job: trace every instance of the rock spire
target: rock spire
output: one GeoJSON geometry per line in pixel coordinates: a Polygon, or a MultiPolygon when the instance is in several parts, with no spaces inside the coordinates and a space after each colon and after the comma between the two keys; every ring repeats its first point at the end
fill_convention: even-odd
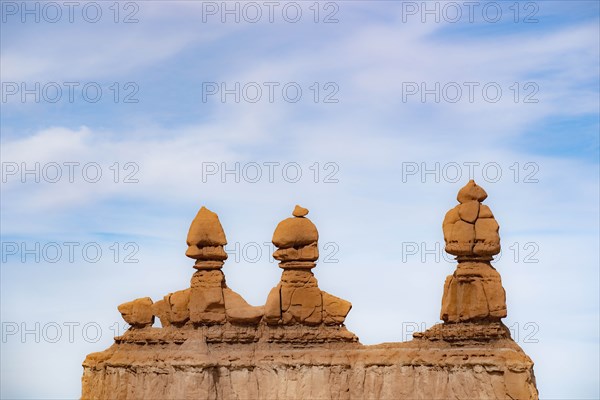
{"type": "Polygon", "coordinates": [[[188,232],[187,241],[188,248],[185,255],[197,261],[193,268],[201,270],[216,269],[221,268],[227,256],[223,246],[227,244],[225,234],[217,214],[209,210],[203,205],[192,222],[188,232]]]}
{"type": "Polygon", "coordinates": [[[280,324],[287,325],[299,324],[306,325],[342,325],[351,307],[351,303],[320,290],[316,279],[310,270],[316,266],[315,262],[318,258],[318,230],[311,220],[305,217],[309,211],[302,207],[296,205],[292,218],[285,219],[278,224],[275,230],[272,241],[277,248],[272,256],[280,262],[279,266],[284,270],[279,284],[271,290],[265,305],[265,320],[267,324],[274,325],[280,324]]]}
{"type": "Polygon", "coordinates": [[[454,274],[447,277],[444,287],[444,292],[442,302],[441,319],[448,323],[460,322],[499,321],[507,315],[505,293],[499,273],[489,263],[500,250],[499,226],[488,206],[480,203],[487,198],[487,193],[471,179],[458,193],[457,199],[460,204],[448,211],[443,222],[443,230],[447,253],[454,255],[459,263],[454,274]]]}
{"type": "Polygon", "coordinates": [[[124,318],[134,329],[147,327],[153,324],[155,316],[159,318],[163,327],[171,326],[180,327],[188,326],[193,327],[230,323],[243,325],[259,323],[263,315],[263,306],[255,307],[250,305],[238,294],[227,287],[224,274],[221,269],[227,256],[223,246],[227,244],[225,234],[217,214],[202,206],[192,222],[187,237],[187,256],[196,260],[194,267],[197,271],[192,275],[190,288],[167,294],[163,299],[153,303],[150,298],[137,299],[119,306],[119,310],[124,318]]]}
{"type": "MultiPolygon", "coordinates": [[[[511,338],[509,329],[499,320],[507,314],[500,274],[489,263],[500,248],[497,224],[489,208],[481,203],[488,195],[471,180],[458,194],[459,204],[446,214],[443,227],[448,252],[457,256],[458,266],[445,283],[441,317],[444,321],[423,332],[413,332],[413,340],[365,346],[343,324],[352,304],[320,290],[313,272],[318,256],[318,230],[307,217],[308,210],[299,206],[276,227],[272,242],[278,247],[274,255],[283,271],[280,282],[271,291],[264,306],[253,307],[227,286],[221,268],[227,256],[224,250],[226,237],[217,215],[202,206],[189,230],[187,255],[196,261],[190,287],[169,294],[157,302],[145,296],[117,307],[131,327],[106,350],[88,355],[83,364],[82,399],[234,399],[376,399],[538,399],[533,362],[511,338]],[[157,316],[163,327],[152,327],[157,316]]],[[[403,319],[401,312],[384,317],[403,319]]]]}

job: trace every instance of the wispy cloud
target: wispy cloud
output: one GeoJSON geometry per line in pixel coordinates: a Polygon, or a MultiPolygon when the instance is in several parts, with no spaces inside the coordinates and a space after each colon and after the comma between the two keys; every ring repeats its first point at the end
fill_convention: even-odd
{"type": "Polygon", "coordinates": [[[588,156],[599,142],[590,120],[598,116],[598,20],[581,12],[586,7],[539,3],[539,23],[523,27],[506,20],[496,26],[480,20],[474,24],[422,23],[414,18],[404,23],[401,3],[339,3],[338,24],[315,24],[309,12],[301,22],[220,23],[219,15],[202,24],[202,4],[189,2],[139,2],[139,24],[125,25],[106,20],[98,24],[2,24],[2,82],[97,81],[105,85],[133,81],[139,85],[139,103],[81,103],[22,102],[17,94],[2,104],[2,241],[27,245],[69,242],[98,243],[105,256],[93,264],[79,256],[75,262],[22,262],[20,254],[10,255],[2,267],[2,319],[9,321],[98,321],[106,332],[99,343],[41,344],[2,342],[2,395],[12,397],[79,396],[79,364],[87,353],[110,345],[110,325],[119,320],[116,304],[145,294],[156,298],[186,285],[192,270],[182,252],[188,224],[201,204],[218,212],[231,245],[225,270],[229,285],[259,305],[280,275],[265,246],[258,261],[237,257],[244,244],[269,242],[277,222],[288,216],[296,203],[306,206],[319,229],[322,243],[334,242],[333,253],[323,252],[316,274],[323,289],[354,302],[347,324],[366,343],[404,340],[407,328],[437,321],[444,277],[452,271],[453,263],[428,252],[442,241],[440,224],[446,210],[454,206],[457,189],[472,176],[489,192],[489,203],[501,225],[504,252],[498,263],[510,305],[507,325],[521,328],[531,321],[539,326],[539,343],[519,342],[535,361],[537,382],[544,397],[598,397],[592,381],[578,387],[573,378],[585,374],[597,375],[597,352],[585,351],[598,336],[598,158],[588,156]],[[218,93],[203,100],[203,84],[208,81],[230,89],[252,82],[264,92],[257,103],[218,93]],[[457,103],[420,93],[406,94],[407,89],[434,88],[456,82],[464,93],[457,103]],[[580,361],[568,380],[555,366],[557,343],[574,351],[580,361]],[[550,152],[530,141],[548,141],[545,129],[559,119],[563,125],[550,152]],[[502,96],[498,102],[486,101],[480,90],[487,82],[501,86],[502,96]],[[281,90],[286,83],[296,83],[304,92],[299,102],[287,101],[281,90]],[[133,242],[138,246],[137,263],[123,264],[124,244],[133,242]],[[25,380],[26,373],[46,376],[36,393],[25,380]],[[478,82],[475,100],[469,102],[467,82],[478,82]],[[65,363],[51,369],[44,360],[55,360],[59,351],[65,363]],[[534,92],[528,83],[536,84],[535,103],[524,103],[525,96],[534,92]],[[272,103],[265,82],[277,82],[272,103]],[[561,144],[577,140],[578,146],[561,152],[561,144]],[[120,250],[118,264],[113,259],[115,242],[120,250]],[[567,342],[574,330],[587,333],[567,342]],[[324,263],[326,253],[340,262],[324,263]],[[323,102],[328,93],[338,102],[323,102]],[[37,363],[23,362],[35,355],[37,363]]]}

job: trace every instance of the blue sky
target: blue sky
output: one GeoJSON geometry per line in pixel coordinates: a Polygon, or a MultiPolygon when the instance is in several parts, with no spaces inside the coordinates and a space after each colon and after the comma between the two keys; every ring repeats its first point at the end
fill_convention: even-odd
{"type": "Polygon", "coordinates": [[[186,229],[202,204],[219,214],[229,242],[225,271],[229,285],[253,304],[261,304],[281,276],[267,246],[277,222],[289,216],[295,203],[307,207],[320,232],[321,260],[315,272],[322,289],[354,303],[346,325],[366,344],[406,340],[411,327],[437,323],[444,279],[455,267],[435,248],[443,248],[441,224],[445,212],[455,205],[456,192],[471,176],[488,191],[488,203],[500,224],[503,254],[495,263],[507,292],[508,316],[504,321],[521,347],[532,357],[542,399],[599,398],[599,350],[599,5],[592,1],[479,2],[470,21],[468,8],[458,1],[461,16],[456,22],[447,3],[427,2],[433,14],[424,13],[423,2],[361,1],[277,3],[271,23],[267,6],[257,2],[262,15],[255,23],[245,21],[256,17],[239,2],[239,24],[233,15],[222,15],[221,2],[140,1],[120,4],[118,17],[112,2],[80,3],[69,23],[68,8],[60,1],[61,19],[49,3],[27,2],[33,14],[24,13],[21,2],[2,1],[1,48],[2,265],[1,270],[1,396],[9,398],[78,398],[80,391],[81,364],[86,354],[109,347],[114,331],[123,327],[116,305],[145,295],[156,299],[188,285],[193,263],[184,256],[186,229]],[[210,88],[235,89],[237,82],[241,90],[224,97],[206,91],[210,88]],[[569,355],[570,368],[563,368],[565,353],[569,355]],[[98,87],[103,95],[93,102],[98,87]]]}

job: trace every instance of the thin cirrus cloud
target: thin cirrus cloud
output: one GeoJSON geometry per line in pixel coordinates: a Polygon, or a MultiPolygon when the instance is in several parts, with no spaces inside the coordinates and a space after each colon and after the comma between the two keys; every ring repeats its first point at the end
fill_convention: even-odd
{"type": "MultiPolygon", "coordinates": [[[[237,244],[269,242],[275,225],[298,203],[308,207],[324,242],[334,242],[339,248],[333,256],[324,250],[316,274],[323,289],[354,302],[347,324],[366,343],[405,340],[403,323],[436,323],[444,276],[452,271],[453,262],[406,254],[407,242],[430,248],[442,240],[440,225],[446,210],[455,205],[456,190],[469,178],[465,163],[479,163],[474,177],[490,194],[488,201],[500,223],[504,253],[496,264],[503,277],[509,304],[508,327],[534,321],[539,327],[539,343],[520,343],[536,363],[536,375],[542,396],[592,398],[599,396],[592,377],[578,387],[576,376],[597,376],[597,362],[589,342],[597,339],[598,292],[597,279],[598,160],[583,149],[598,149],[597,135],[584,133],[581,122],[597,115],[598,24],[582,12],[584,3],[568,7],[540,2],[539,23],[526,26],[515,24],[424,24],[414,19],[403,23],[402,6],[384,2],[340,2],[340,23],[326,26],[304,21],[298,24],[221,24],[218,17],[202,24],[202,5],[190,2],[140,2],[139,24],[3,25],[2,81],[96,80],[103,82],[133,80],[141,86],[139,104],[24,104],[14,98],[3,106],[2,162],[7,163],[98,163],[105,178],[93,184],[78,176],[74,183],[22,183],[20,172],[2,182],[2,235],[4,241],[97,241],[106,249],[114,242],[136,242],[140,263],[125,265],[111,261],[48,264],[25,262],[14,256],[2,268],[2,321],[46,321],[48,315],[60,322],[97,320],[106,331],[119,317],[115,305],[131,298],[149,295],[155,299],[188,283],[190,270],[183,254],[186,229],[195,212],[203,203],[219,214],[231,244],[226,269],[228,284],[251,302],[260,305],[280,274],[266,247],[258,263],[238,258],[237,244]],[[306,92],[301,102],[222,102],[219,95],[202,102],[202,82],[299,82],[306,92]],[[498,82],[506,93],[499,102],[421,102],[419,94],[404,101],[402,91],[405,82],[468,82],[498,82]],[[338,84],[337,104],[314,103],[309,87],[313,82],[338,84]],[[514,102],[509,85],[531,81],[539,85],[538,103],[514,102]],[[572,351],[579,362],[566,380],[556,361],[556,342],[572,351]],[[221,173],[236,166],[263,165],[261,181],[254,183],[221,173]],[[554,137],[553,152],[531,142],[531,137],[545,138],[543,130],[559,118],[565,135],[554,137]],[[302,168],[302,179],[295,184],[280,173],[282,165],[294,162],[302,168]],[[526,243],[538,245],[537,263],[522,263],[526,243]],[[482,172],[482,165],[500,166],[502,175],[498,182],[482,172]],[[136,164],[135,183],[122,183],[127,162],[136,164]],[[449,164],[460,166],[460,177],[453,183],[444,177],[449,164]],[[579,144],[567,152],[561,149],[573,127],[579,144]],[[264,162],[279,162],[273,184],[268,181],[264,162]],[[208,163],[220,169],[215,175],[201,175],[208,163]],[[119,182],[114,182],[114,163],[120,171],[119,182]],[[573,325],[586,334],[571,336],[573,325]],[[334,182],[323,181],[334,170],[334,182]],[[324,263],[326,255],[340,262],[324,263]],[[407,175],[407,165],[419,170],[407,175]],[[533,171],[533,182],[523,181],[533,171]],[[519,248],[521,260],[512,259],[519,248]]],[[[2,343],[2,395],[8,397],[78,397],[82,361],[86,354],[107,347],[112,338],[105,335],[99,343],[78,342],[60,347],[45,343],[34,353],[28,344],[2,343]],[[27,381],[30,375],[43,376],[35,390],[27,381]],[[52,363],[60,348],[59,366],[52,363]],[[38,355],[36,363],[22,361],[38,355]]]]}

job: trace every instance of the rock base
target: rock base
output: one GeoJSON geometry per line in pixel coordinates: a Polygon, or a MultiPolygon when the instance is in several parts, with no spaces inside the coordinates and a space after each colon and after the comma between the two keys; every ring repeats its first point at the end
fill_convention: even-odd
{"type": "Polygon", "coordinates": [[[435,325],[427,331],[413,334],[414,339],[427,339],[431,341],[441,340],[447,342],[457,344],[475,342],[480,342],[485,343],[496,340],[505,339],[511,339],[509,329],[501,322],[490,322],[488,323],[447,323],[435,325]]]}
{"type": "Polygon", "coordinates": [[[89,354],[84,363],[82,399],[391,399],[538,399],[533,370],[533,362],[510,337],[502,324],[485,326],[481,324],[440,324],[421,334],[415,334],[415,339],[409,342],[364,346],[344,327],[269,326],[241,327],[228,325],[183,329],[155,328],[133,329],[116,339],[116,343],[104,352],[89,354]]]}

